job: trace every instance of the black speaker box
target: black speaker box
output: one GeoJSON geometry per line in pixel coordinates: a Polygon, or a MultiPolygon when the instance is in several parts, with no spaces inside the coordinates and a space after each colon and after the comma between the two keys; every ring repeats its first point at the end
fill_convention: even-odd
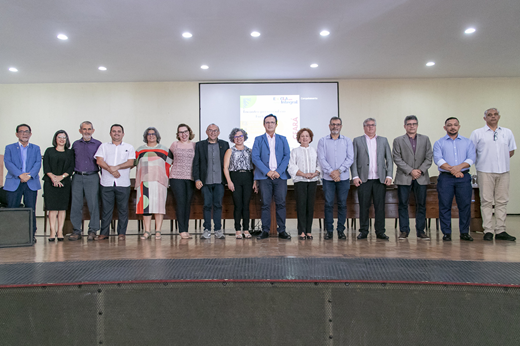
{"type": "Polygon", "coordinates": [[[0,208],[0,247],[33,246],[33,213],[31,208],[0,208]]]}

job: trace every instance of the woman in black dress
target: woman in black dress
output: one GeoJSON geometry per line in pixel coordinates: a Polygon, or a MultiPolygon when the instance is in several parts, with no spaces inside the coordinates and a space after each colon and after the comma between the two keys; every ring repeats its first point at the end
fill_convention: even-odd
{"type": "Polygon", "coordinates": [[[63,241],[63,227],[67,210],[69,205],[71,190],[71,177],[74,167],[74,154],[70,147],[70,142],[67,133],[63,130],[59,130],[54,135],[52,143],[53,146],[46,149],[43,159],[44,179],[44,199],[45,207],[48,212],[48,216],[50,225],[50,236],[49,241],[54,241],[56,237],[59,241],[63,241]],[[58,220],[58,226],[56,229],[56,217],[58,220]]]}

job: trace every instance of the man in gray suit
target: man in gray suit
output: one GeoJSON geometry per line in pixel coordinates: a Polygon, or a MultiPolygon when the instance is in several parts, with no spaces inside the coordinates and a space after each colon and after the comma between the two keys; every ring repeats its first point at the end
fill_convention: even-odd
{"type": "Polygon", "coordinates": [[[354,185],[357,187],[359,203],[360,217],[360,232],[357,238],[362,239],[367,238],[369,230],[369,210],[372,197],[375,211],[375,231],[377,239],[389,240],[385,233],[385,204],[386,186],[392,184],[393,165],[390,147],[386,138],[380,136],[376,136],[376,120],[372,118],[368,118],[363,123],[365,135],[355,138],[353,142],[354,152],[354,161],[351,167],[354,185]]]}
{"type": "Polygon", "coordinates": [[[393,160],[397,167],[396,174],[394,183],[398,186],[400,239],[406,239],[410,233],[408,208],[410,191],[413,190],[415,196],[416,206],[416,230],[418,239],[429,240],[430,238],[424,233],[426,216],[426,196],[427,186],[430,182],[429,177],[428,170],[432,164],[433,153],[431,143],[428,137],[417,133],[418,125],[418,118],[414,115],[408,115],[404,121],[404,126],[406,134],[395,138],[393,142],[393,160]]]}

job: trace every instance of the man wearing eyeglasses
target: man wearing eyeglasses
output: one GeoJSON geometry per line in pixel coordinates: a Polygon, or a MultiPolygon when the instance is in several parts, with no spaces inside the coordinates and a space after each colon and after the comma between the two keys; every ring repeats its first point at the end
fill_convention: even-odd
{"type": "Polygon", "coordinates": [[[432,164],[432,159],[433,155],[431,143],[428,137],[417,133],[418,125],[418,118],[414,115],[405,116],[404,124],[405,134],[394,139],[393,144],[393,160],[397,167],[394,183],[397,185],[399,206],[399,220],[400,234],[399,239],[406,239],[410,233],[408,208],[410,190],[414,192],[416,205],[415,220],[416,233],[418,239],[429,240],[430,238],[424,233],[426,218],[426,192],[427,186],[430,182],[428,171],[432,164]]]}
{"type": "Polygon", "coordinates": [[[475,149],[472,141],[465,137],[459,135],[460,124],[458,119],[454,117],[449,117],[445,122],[444,130],[448,133],[445,136],[435,142],[433,150],[434,160],[439,170],[439,176],[437,182],[437,187],[439,203],[439,219],[443,236],[443,241],[451,241],[452,230],[451,227],[451,214],[453,199],[455,197],[459,213],[459,222],[460,240],[473,241],[473,238],[469,234],[469,228],[471,216],[471,201],[472,193],[471,176],[469,172],[470,167],[475,161],[475,149]]]}
{"type": "Polygon", "coordinates": [[[373,199],[375,214],[375,221],[374,226],[377,239],[389,240],[385,233],[385,205],[386,187],[392,183],[393,167],[392,155],[388,141],[385,137],[376,136],[376,120],[373,118],[368,118],[363,123],[365,135],[355,138],[353,142],[354,152],[354,161],[351,167],[354,185],[357,187],[359,203],[359,211],[360,227],[358,239],[366,239],[369,232],[369,210],[371,203],[371,199],[373,199]]]}
{"type": "Polygon", "coordinates": [[[214,124],[210,124],[207,128],[206,132],[208,139],[197,142],[195,148],[195,154],[193,162],[193,176],[196,188],[202,191],[204,202],[203,211],[204,221],[202,239],[211,239],[211,228],[212,210],[213,212],[213,218],[215,238],[220,239],[226,239],[222,229],[222,202],[224,194],[224,187],[225,177],[223,171],[224,164],[223,163],[225,153],[229,148],[229,142],[217,139],[220,133],[219,127],[214,124]]]}
{"type": "Polygon", "coordinates": [[[500,117],[499,111],[495,108],[490,108],[484,112],[484,118],[486,125],[482,128],[473,131],[470,138],[476,149],[476,166],[481,202],[481,209],[483,221],[484,235],[484,240],[492,242],[494,233],[496,240],[503,240],[514,241],[517,239],[506,232],[507,204],[509,200],[510,166],[510,159],[514,154],[516,147],[514,136],[511,130],[498,125],[500,117]],[[496,222],[493,226],[493,203],[496,222]]]}
{"type": "Polygon", "coordinates": [[[4,188],[7,194],[8,208],[19,208],[23,197],[23,202],[26,208],[31,208],[33,213],[33,241],[37,242],[34,236],[36,232],[36,224],[35,209],[37,197],[37,192],[41,187],[39,176],[42,158],[39,146],[28,143],[32,134],[30,126],[26,124],[21,124],[16,127],[16,135],[18,142],[6,146],[4,158],[4,162],[7,172],[4,188]]]}
{"type": "Polygon", "coordinates": [[[325,240],[333,239],[333,214],[334,198],[337,197],[338,213],[337,229],[338,239],[346,240],[346,236],[344,233],[347,214],[347,207],[346,203],[350,186],[350,168],[354,159],[354,154],[353,145],[351,139],[340,134],[342,127],[342,120],[338,117],[331,117],[329,124],[330,134],[320,139],[318,145],[318,159],[323,172],[323,189],[325,201],[325,229],[327,233],[323,236],[325,240]]]}
{"type": "Polygon", "coordinates": [[[262,205],[261,210],[262,234],[256,239],[261,240],[269,237],[271,222],[271,202],[274,196],[276,208],[276,216],[278,237],[282,239],[290,239],[291,235],[286,232],[286,207],[287,181],[290,177],[287,169],[290,158],[290,149],[286,137],[275,133],[277,125],[277,116],[270,114],[264,117],[264,126],[266,133],[255,138],[254,144],[252,150],[252,160],[255,167],[254,179],[258,182],[260,190],[262,205]]]}

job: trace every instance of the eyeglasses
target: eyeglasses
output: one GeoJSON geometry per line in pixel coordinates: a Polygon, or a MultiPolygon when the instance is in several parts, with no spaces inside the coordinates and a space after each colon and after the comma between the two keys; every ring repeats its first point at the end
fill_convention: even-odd
{"type": "Polygon", "coordinates": [[[341,127],[342,126],[341,122],[340,124],[336,123],[331,123],[330,126],[333,127],[341,127]]]}
{"type": "Polygon", "coordinates": [[[363,126],[368,127],[376,127],[376,125],[374,124],[366,124],[363,126]]]}
{"type": "Polygon", "coordinates": [[[407,123],[406,126],[411,126],[409,127],[418,126],[418,123],[407,123]]]}
{"type": "Polygon", "coordinates": [[[211,130],[213,129],[210,129],[206,130],[210,133],[216,133],[220,131],[217,129],[211,130]]]}
{"type": "Polygon", "coordinates": [[[180,131],[177,133],[181,135],[184,134],[189,133],[189,130],[184,130],[186,131],[180,131]]]}
{"type": "Polygon", "coordinates": [[[66,141],[67,137],[65,136],[57,136],[57,139],[65,139],[66,141]]]}
{"type": "Polygon", "coordinates": [[[244,135],[237,135],[239,136],[234,136],[234,139],[244,138],[244,135]]]}
{"type": "Polygon", "coordinates": [[[19,130],[18,133],[21,134],[28,134],[31,132],[28,130],[19,130]]]}
{"type": "Polygon", "coordinates": [[[266,121],[265,120],[264,125],[274,125],[277,123],[274,121],[266,121]]]}
{"type": "Polygon", "coordinates": [[[148,133],[147,136],[156,136],[156,134],[154,133],[148,133]]]}

